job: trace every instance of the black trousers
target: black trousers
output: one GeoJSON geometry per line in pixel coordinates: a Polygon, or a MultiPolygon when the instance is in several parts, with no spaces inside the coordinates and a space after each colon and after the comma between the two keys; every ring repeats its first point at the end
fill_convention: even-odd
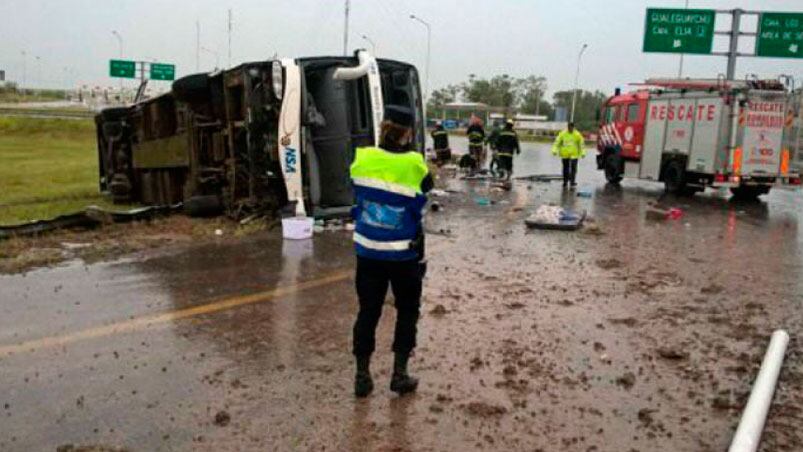
{"type": "Polygon", "coordinates": [[[509,171],[507,172],[512,173],[513,169],[513,156],[501,156],[501,155],[497,157],[498,159],[498,169],[509,171]]]}
{"type": "Polygon", "coordinates": [[[562,159],[563,177],[563,184],[565,185],[571,182],[572,184],[576,183],[576,178],[578,162],[578,159],[572,159],[564,158],[562,159]]]}
{"type": "Polygon", "coordinates": [[[375,260],[357,257],[356,288],[359,300],[359,310],[353,331],[353,352],[355,356],[369,356],[375,351],[375,331],[380,318],[389,284],[393,291],[397,313],[394,338],[392,350],[397,353],[408,354],[416,347],[417,322],[419,317],[423,275],[422,266],[417,260],[400,262],[375,260]]]}

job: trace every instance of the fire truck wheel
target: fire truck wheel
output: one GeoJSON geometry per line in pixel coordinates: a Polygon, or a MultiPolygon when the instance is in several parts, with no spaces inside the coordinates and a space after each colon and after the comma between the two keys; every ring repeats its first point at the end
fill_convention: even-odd
{"type": "Polygon", "coordinates": [[[696,190],[686,185],[686,177],[685,170],[682,160],[674,159],[667,163],[664,169],[663,176],[666,192],[682,196],[689,196],[694,194],[696,190]]]}
{"type": "Polygon", "coordinates": [[[618,184],[623,180],[621,169],[621,161],[620,157],[614,154],[609,154],[606,159],[604,168],[606,179],[609,183],[614,184],[618,184]]]}
{"type": "Polygon", "coordinates": [[[758,196],[769,193],[769,187],[753,186],[740,186],[736,187],[732,187],[730,190],[731,192],[737,200],[750,201],[754,201],[758,199],[758,196]]]}

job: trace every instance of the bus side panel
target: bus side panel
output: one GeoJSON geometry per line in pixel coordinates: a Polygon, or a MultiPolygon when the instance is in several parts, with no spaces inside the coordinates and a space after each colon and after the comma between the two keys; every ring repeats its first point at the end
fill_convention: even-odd
{"type": "Polygon", "coordinates": [[[665,139],[666,135],[666,114],[669,103],[667,100],[655,100],[648,103],[648,107],[646,125],[644,135],[644,144],[642,152],[640,173],[639,177],[644,179],[659,180],[665,139]]]}
{"type": "Polygon", "coordinates": [[[718,158],[727,157],[727,144],[721,145],[721,127],[724,111],[722,97],[715,98],[704,98],[698,99],[694,113],[694,129],[691,150],[688,163],[688,169],[697,173],[712,174],[716,173],[717,152],[725,153],[718,158]]]}

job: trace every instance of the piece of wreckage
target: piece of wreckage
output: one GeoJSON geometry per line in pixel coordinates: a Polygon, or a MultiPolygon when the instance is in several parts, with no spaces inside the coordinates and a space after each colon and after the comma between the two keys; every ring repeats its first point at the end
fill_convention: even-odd
{"type": "Polygon", "coordinates": [[[353,57],[317,57],[250,62],[223,71],[190,75],[174,81],[171,92],[125,107],[102,110],[95,118],[97,127],[100,188],[117,202],[133,202],[148,205],[174,205],[183,202],[185,212],[191,215],[215,215],[224,213],[234,219],[282,210],[284,214],[328,218],[348,215],[354,200],[348,171],[357,146],[376,145],[385,105],[398,105],[413,109],[416,115],[415,148],[424,153],[424,118],[418,72],[414,66],[401,62],[375,58],[364,50],[357,50],[353,57]]]}

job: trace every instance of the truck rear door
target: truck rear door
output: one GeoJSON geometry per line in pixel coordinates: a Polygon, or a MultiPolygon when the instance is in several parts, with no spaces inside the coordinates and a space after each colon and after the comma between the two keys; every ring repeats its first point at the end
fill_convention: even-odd
{"type": "Polygon", "coordinates": [[[748,102],[740,107],[739,120],[739,126],[737,140],[741,149],[741,176],[750,178],[775,177],[779,175],[782,155],[783,136],[786,112],[787,97],[785,92],[771,91],[751,91],[748,96],[748,102]]]}

